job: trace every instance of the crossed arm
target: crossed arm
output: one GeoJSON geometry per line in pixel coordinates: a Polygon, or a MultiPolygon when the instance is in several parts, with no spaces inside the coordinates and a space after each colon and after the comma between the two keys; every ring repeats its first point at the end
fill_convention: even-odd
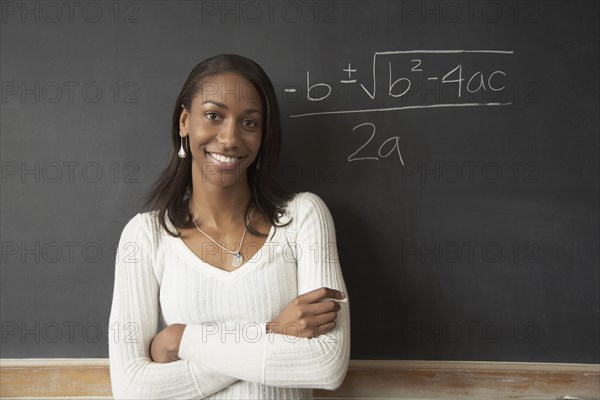
{"type": "MultiPolygon", "coordinates": [[[[296,297],[274,320],[265,324],[266,331],[273,333],[305,338],[313,338],[326,334],[334,329],[336,325],[335,320],[338,312],[341,308],[339,302],[345,302],[346,297],[345,293],[331,288],[322,287],[296,297]]],[[[166,327],[152,339],[150,353],[153,361],[159,363],[166,363],[180,360],[179,354],[181,341],[187,324],[174,323],[166,327]]]]}
{"type": "Polygon", "coordinates": [[[347,369],[350,346],[350,327],[349,304],[322,300],[327,297],[341,299],[339,292],[346,292],[336,253],[316,262],[308,256],[310,245],[335,243],[335,233],[329,212],[317,195],[309,194],[307,200],[311,202],[313,212],[300,216],[297,244],[306,256],[297,258],[298,272],[298,292],[303,294],[291,300],[287,307],[274,320],[262,323],[260,329],[269,328],[273,333],[267,335],[259,331],[259,340],[252,343],[237,343],[233,340],[223,340],[217,335],[206,335],[207,324],[173,324],[157,334],[159,286],[153,273],[150,237],[149,232],[141,228],[137,215],[125,228],[121,237],[119,250],[133,243],[139,250],[134,262],[128,257],[118,256],[116,264],[115,287],[110,319],[109,347],[113,393],[116,398],[205,398],[241,380],[274,386],[335,389],[341,384],[347,369]],[[137,330],[134,341],[127,341],[117,335],[126,325],[137,330]],[[286,329],[291,323],[302,329],[298,330],[286,329]],[[322,286],[336,290],[318,289],[322,286]]]}

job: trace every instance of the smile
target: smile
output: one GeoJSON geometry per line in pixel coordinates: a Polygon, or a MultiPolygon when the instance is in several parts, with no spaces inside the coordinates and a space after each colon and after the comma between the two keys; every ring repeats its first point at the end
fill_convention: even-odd
{"type": "Polygon", "coordinates": [[[236,167],[239,163],[242,157],[230,157],[215,153],[206,152],[208,158],[212,163],[216,165],[222,169],[232,169],[236,167]]]}

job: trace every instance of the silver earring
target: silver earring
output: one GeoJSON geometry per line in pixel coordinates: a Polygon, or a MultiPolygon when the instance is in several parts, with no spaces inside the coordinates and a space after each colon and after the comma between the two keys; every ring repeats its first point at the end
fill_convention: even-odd
{"type": "Polygon", "coordinates": [[[184,140],[188,138],[186,137],[182,137],[181,140],[181,145],[180,149],[178,153],[179,158],[183,159],[184,158],[187,156],[186,152],[184,148],[184,140]]]}
{"type": "Polygon", "coordinates": [[[258,161],[255,168],[258,170],[260,169],[260,155],[258,158],[258,161]]]}

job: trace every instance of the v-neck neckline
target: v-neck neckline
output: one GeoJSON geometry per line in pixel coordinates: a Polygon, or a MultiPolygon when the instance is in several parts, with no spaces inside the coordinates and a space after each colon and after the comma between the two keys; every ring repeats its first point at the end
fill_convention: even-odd
{"type": "MultiPolygon", "coordinates": [[[[222,280],[231,281],[241,276],[254,269],[264,259],[271,258],[262,254],[269,242],[273,242],[276,236],[277,231],[274,225],[272,225],[267,238],[263,244],[252,257],[237,268],[231,271],[226,271],[207,262],[194,253],[190,247],[179,237],[175,237],[168,235],[170,239],[173,239],[182,250],[182,254],[191,264],[207,274],[222,280]],[[262,259],[256,260],[257,257],[262,257],[262,259]]],[[[166,222],[169,228],[176,230],[168,217],[168,212],[166,215],[166,222]]]]}

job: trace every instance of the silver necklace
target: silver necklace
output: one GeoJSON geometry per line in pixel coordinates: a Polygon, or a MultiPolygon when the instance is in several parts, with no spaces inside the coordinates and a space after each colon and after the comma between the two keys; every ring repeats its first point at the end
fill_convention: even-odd
{"type": "MultiPolygon", "coordinates": [[[[190,212],[192,215],[192,219],[197,229],[214,243],[227,252],[233,255],[233,257],[231,265],[236,268],[243,264],[244,259],[240,252],[244,239],[248,229],[246,225],[244,233],[241,239],[239,247],[236,251],[232,251],[226,248],[216,241],[209,235],[201,229],[200,229],[195,220],[195,217],[190,208],[190,212]]],[[[250,213],[249,221],[251,221],[253,210],[250,213]]]]}

